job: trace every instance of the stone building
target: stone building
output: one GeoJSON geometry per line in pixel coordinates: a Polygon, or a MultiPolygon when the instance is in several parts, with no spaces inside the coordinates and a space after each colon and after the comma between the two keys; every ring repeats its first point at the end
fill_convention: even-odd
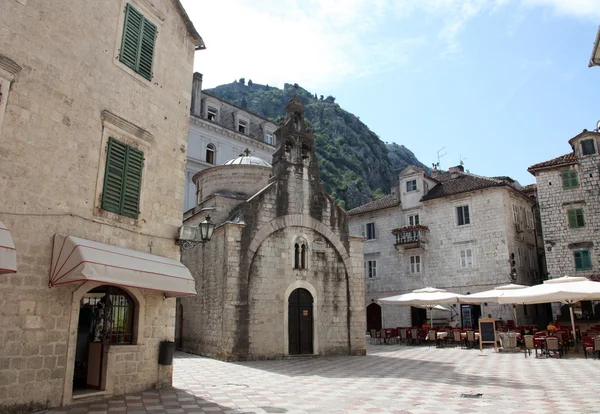
{"type": "Polygon", "coordinates": [[[194,51],[205,46],[178,0],[115,0],[95,2],[9,0],[0,2],[0,216],[0,268],[8,274],[0,274],[0,413],[29,411],[137,391],[171,383],[172,367],[158,364],[159,343],[174,337],[175,296],[196,294],[191,274],[180,262],[175,237],[180,226],[194,51]]]}
{"type": "MultiPolygon", "coordinates": [[[[573,151],[554,159],[536,164],[527,170],[536,177],[538,199],[549,278],[557,278],[565,275],[574,276],[584,276],[590,279],[600,281],[600,197],[598,190],[600,181],[600,158],[598,151],[600,133],[585,130],[568,141],[573,151]]],[[[584,302],[575,308],[580,317],[583,313],[600,315],[600,309],[593,309],[591,302],[584,302]]],[[[560,312],[556,304],[555,313],[560,312]]]]}
{"type": "MultiPolygon", "coordinates": [[[[422,169],[411,166],[399,173],[399,185],[387,196],[349,211],[351,234],[364,236],[365,272],[366,283],[365,302],[367,317],[367,329],[385,327],[421,325],[428,318],[425,309],[386,305],[382,307],[376,302],[379,298],[405,293],[428,286],[445,289],[456,293],[469,294],[491,289],[499,285],[511,283],[530,284],[540,281],[539,248],[533,208],[536,201],[522,192],[519,184],[507,177],[484,177],[464,172],[463,166],[452,167],[445,174],[434,170],[430,176],[422,169]],[[511,254],[514,261],[515,276],[511,278],[511,254]]],[[[441,324],[456,322],[463,326],[473,326],[480,315],[492,314],[495,318],[514,319],[512,306],[491,304],[481,306],[463,305],[453,307],[448,311],[434,311],[434,320],[441,324]]],[[[527,323],[544,314],[544,306],[519,307],[519,323],[527,323]]]]}
{"type": "Polygon", "coordinates": [[[194,73],[193,81],[191,113],[188,141],[184,211],[188,211],[197,205],[196,186],[193,181],[193,177],[200,171],[223,163],[238,156],[248,149],[253,156],[267,161],[271,160],[276,145],[274,134],[277,127],[274,123],[267,119],[259,116],[217,97],[202,91],[202,74],[194,73]]]}
{"type": "Polygon", "coordinates": [[[193,178],[197,185],[198,206],[184,214],[184,225],[195,225],[209,214],[217,225],[210,242],[183,252],[182,259],[196,279],[197,298],[179,298],[176,334],[179,345],[185,351],[226,360],[267,359],[297,354],[332,355],[353,355],[365,353],[364,319],[364,281],[362,273],[362,239],[349,236],[346,215],[325,192],[320,183],[313,133],[305,124],[303,107],[298,97],[293,97],[286,108],[286,119],[275,133],[277,146],[272,165],[250,155],[244,155],[228,163],[201,171],[193,178]]]}

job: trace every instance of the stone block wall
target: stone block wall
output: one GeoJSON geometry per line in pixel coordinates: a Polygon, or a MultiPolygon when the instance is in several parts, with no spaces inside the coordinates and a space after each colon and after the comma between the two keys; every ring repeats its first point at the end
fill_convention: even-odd
{"type": "MultiPolygon", "coordinates": [[[[158,27],[152,82],[147,81],[118,61],[125,1],[111,0],[96,4],[76,3],[66,0],[31,2],[9,0],[0,4],[0,53],[22,68],[14,76],[10,92],[1,97],[6,100],[6,110],[0,131],[0,218],[11,232],[16,245],[18,273],[0,276],[2,295],[0,302],[0,411],[16,410],[20,407],[43,408],[72,403],[71,395],[75,341],[72,332],[76,332],[79,302],[74,303],[73,294],[80,285],[48,287],[52,234],[62,233],[173,258],[180,256],[173,239],[181,222],[185,157],[194,45],[172,0],[145,1],[131,0],[132,4],[158,27]],[[139,220],[99,210],[107,136],[113,136],[144,150],[145,157],[139,220]]],[[[117,354],[114,360],[112,380],[128,386],[106,386],[107,395],[144,389],[160,382],[169,382],[170,367],[159,369],[156,358],[159,340],[173,339],[174,300],[163,301],[161,295],[148,292],[140,297],[140,307],[151,319],[139,321],[144,330],[137,343],[123,354],[123,358],[133,358],[135,373],[115,371],[117,354]]]]}

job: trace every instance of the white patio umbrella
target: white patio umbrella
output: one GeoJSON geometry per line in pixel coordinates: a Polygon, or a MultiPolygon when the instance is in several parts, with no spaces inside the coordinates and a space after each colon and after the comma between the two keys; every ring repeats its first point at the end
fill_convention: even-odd
{"type": "Polygon", "coordinates": [[[385,304],[421,307],[423,307],[430,309],[430,326],[433,326],[432,321],[432,312],[436,305],[458,303],[458,299],[465,296],[432,287],[428,287],[426,288],[418,289],[406,294],[404,294],[378,299],[378,303],[385,304]]]}
{"type": "MultiPolygon", "coordinates": [[[[465,297],[459,299],[460,303],[471,304],[481,304],[485,302],[491,302],[498,303],[498,298],[506,293],[506,292],[529,287],[525,285],[513,284],[509,284],[505,285],[498,286],[491,290],[484,291],[469,295],[463,296],[465,297]]],[[[515,323],[517,323],[517,315],[516,306],[517,305],[513,304],[513,310],[515,319],[515,323]]]]}
{"type": "Polygon", "coordinates": [[[576,342],[575,322],[573,308],[573,304],[583,300],[595,300],[600,299],[600,283],[591,281],[584,277],[575,277],[565,276],[560,278],[547,280],[542,284],[533,286],[523,289],[508,291],[498,298],[498,303],[506,303],[533,304],[555,302],[560,302],[569,305],[572,329],[574,338],[576,342]]]}

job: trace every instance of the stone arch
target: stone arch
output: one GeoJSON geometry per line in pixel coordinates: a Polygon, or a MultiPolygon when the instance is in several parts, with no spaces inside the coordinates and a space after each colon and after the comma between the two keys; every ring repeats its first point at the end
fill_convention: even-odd
{"type": "Polygon", "coordinates": [[[318,356],[319,352],[319,337],[318,333],[319,307],[319,301],[320,299],[314,286],[306,281],[298,280],[288,286],[285,292],[282,305],[283,309],[283,332],[284,336],[283,341],[283,355],[289,355],[289,342],[288,321],[289,313],[288,300],[293,291],[299,288],[303,288],[310,292],[313,298],[313,324],[314,328],[313,335],[313,353],[318,356]]]}
{"type": "Polygon", "coordinates": [[[263,242],[272,234],[284,228],[293,226],[310,228],[325,237],[333,246],[343,261],[347,273],[351,269],[350,254],[339,237],[326,225],[310,216],[297,214],[295,215],[288,215],[276,218],[261,227],[255,235],[249,246],[244,260],[246,276],[246,280],[249,280],[252,262],[256,253],[263,242]]]}

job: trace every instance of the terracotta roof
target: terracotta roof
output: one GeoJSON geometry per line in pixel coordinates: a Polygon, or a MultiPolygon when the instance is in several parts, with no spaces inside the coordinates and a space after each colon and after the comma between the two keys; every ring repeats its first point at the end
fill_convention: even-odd
{"type": "Polygon", "coordinates": [[[537,185],[535,184],[529,184],[531,185],[527,185],[523,187],[522,187],[521,191],[525,193],[533,192],[537,190],[537,185]]]}
{"type": "Polygon", "coordinates": [[[558,166],[573,164],[578,162],[577,158],[573,152],[561,156],[551,160],[532,165],[528,169],[529,172],[534,175],[533,171],[541,169],[553,167],[558,166]]]}
{"type": "Polygon", "coordinates": [[[363,205],[347,211],[346,215],[354,215],[383,209],[393,207],[399,205],[399,201],[394,194],[389,194],[377,200],[363,205]]]}
{"type": "Polygon", "coordinates": [[[438,176],[436,178],[440,183],[431,189],[421,200],[424,201],[443,197],[472,191],[486,188],[506,186],[510,186],[508,181],[504,179],[484,177],[468,173],[456,172],[458,173],[445,173],[438,176]],[[456,174],[455,178],[451,177],[456,174]]]}

